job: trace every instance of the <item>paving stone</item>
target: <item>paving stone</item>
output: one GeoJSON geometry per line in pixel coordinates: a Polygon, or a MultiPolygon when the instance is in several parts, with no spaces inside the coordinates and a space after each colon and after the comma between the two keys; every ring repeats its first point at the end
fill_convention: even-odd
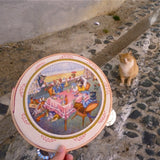
{"type": "Polygon", "coordinates": [[[5,105],[0,103],[0,115],[5,115],[7,113],[9,106],[5,105]]]}
{"type": "Polygon", "coordinates": [[[158,135],[160,135],[160,127],[157,131],[158,135]]]}
{"type": "Polygon", "coordinates": [[[89,50],[87,51],[89,52],[93,55],[96,55],[96,50],[94,49],[89,50]]]}
{"type": "Polygon", "coordinates": [[[129,131],[125,131],[124,134],[125,135],[131,138],[135,138],[138,137],[138,134],[134,132],[129,131]]]}
{"type": "Polygon", "coordinates": [[[156,45],[153,44],[148,47],[148,48],[152,50],[156,48],[156,45]]]}
{"type": "Polygon", "coordinates": [[[111,73],[114,78],[119,79],[120,77],[118,71],[118,70],[114,71],[111,71],[111,73]]]}
{"type": "Polygon", "coordinates": [[[146,81],[141,82],[140,85],[144,87],[151,87],[152,86],[152,82],[150,80],[146,79],[144,80],[146,81]]]}
{"type": "Polygon", "coordinates": [[[151,156],[153,156],[154,155],[154,151],[149,149],[145,149],[146,153],[151,156]]]}
{"type": "Polygon", "coordinates": [[[158,33],[155,35],[159,38],[160,37],[160,33],[158,33]]]}
{"type": "Polygon", "coordinates": [[[159,97],[160,97],[160,91],[156,89],[154,89],[152,93],[154,96],[159,97]]]}
{"type": "Polygon", "coordinates": [[[142,155],[137,154],[136,156],[138,159],[139,160],[143,160],[144,159],[142,155]]]}
{"type": "Polygon", "coordinates": [[[138,8],[143,9],[147,9],[148,11],[148,7],[146,6],[141,6],[138,8]]]}
{"type": "Polygon", "coordinates": [[[5,144],[5,145],[2,146],[4,147],[0,147],[0,160],[4,160],[6,155],[6,153],[8,150],[9,144],[5,144]]]}
{"type": "Polygon", "coordinates": [[[137,124],[131,122],[127,122],[129,123],[126,123],[126,127],[127,129],[136,130],[137,126],[138,128],[137,124]]]}
{"type": "Polygon", "coordinates": [[[156,53],[153,57],[154,58],[156,63],[159,64],[160,60],[159,62],[160,53],[156,53]]]}
{"type": "Polygon", "coordinates": [[[158,66],[156,66],[157,67],[154,67],[155,74],[159,79],[160,77],[160,70],[158,66]]]}
{"type": "Polygon", "coordinates": [[[155,144],[156,140],[156,135],[148,132],[146,131],[144,131],[142,139],[143,144],[146,144],[151,146],[151,145],[155,144]]]}
{"type": "Polygon", "coordinates": [[[103,43],[105,44],[109,44],[111,42],[108,40],[104,40],[103,43]]]}
{"type": "Polygon", "coordinates": [[[95,39],[95,44],[102,44],[101,40],[99,39],[95,39]]]}
{"type": "Polygon", "coordinates": [[[159,126],[159,122],[157,118],[153,117],[154,116],[147,115],[146,117],[142,118],[142,121],[141,121],[148,129],[152,130],[158,127],[159,126]]]}
{"type": "Polygon", "coordinates": [[[142,116],[141,112],[137,111],[139,110],[134,110],[129,116],[129,118],[133,119],[137,119],[138,117],[142,116]]]}
{"type": "Polygon", "coordinates": [[[106,130],[103,136],[106,137],[110,136],[111,134],[108,132],[106,130]]]}
{"type": "Polygon", "coordinates": [[[146,108],[146,105],[142,103],[137,103],[137,107],[143,110],[147,109],[146,108]]]}
{"type": "Polygon", "coordinates": [[[146,14],[144,13],[139,13],[138,15],[142,17],[146,16],[146,14]]]}
{"type": "Polygon", "coordinates": [[[112,65],[108,63],[104,66],[105,69],[110,70],[112,69],[112,65]]]}
{"type": "Polygon", "coordinates": [[[108,76],[108,71],[104,70],[103,71],[106,76],[108,76]]]}
{"type": "MultiPolygon", "coordinates": [[[[150,57],[152,57],[152,53],[153,55],[152,51],[148,50],[146,54],[147,56],[146,55],[146,60],[148,64],[147,65],[149,65],[150,57]]],[[[149,48],[148,47],[148,49],[149,49],[149,48]]],[[[148,67],[149,66],[147,66],[147,67],[148,67]]]]}
{"type": "Polygon", "coordinates": [[[160,4],[159,3],[155,3],[155,6],[159,6],[160,4]]]}
{"type": "Polygon", "coordinates": [[[148,98],[150,99],[146,100],[146,104],[150,105],[158,100],[154,97],[151,97],[153,98],[148,98]]]}
{"type": "Polygon", "coordinates": [[[123,96],[121,92],[120,91],[116,91],[116,97],[121,98],[123,98],[123,96]]]}
{"type": "Polygon", "coordinates": [[[155,33],[158,33],[160,30],[159,28],[151,28],[151,31],[155,33]]]}
{"type": "Polygon", "coordinates": [[[158,89],[160,92],[160,85],[155,85],[156,89],[158,89]]]}
{"type": "Polygon", "coordinates": [[[157,137],[156,142],[157,145],[160,146],[160,137],[157,137]]]}
{"type": "Polygon", "coordinates": [[[160,157],[160,151],[158,152],[157,153],[156,155],[160,157]]]}
{"type": "Polygon", "coordinates": [[[148,73],[149,79],[153,82],[157,82],[159,80],[157,80],[155,75],[151,72],[148,73]]]}
{"type": "Polygon", "coordinates": [[[122,30],[126,27],[125,26],[122,26],[118,27],[118,29],[122,30]]]}
{"type": "Polygon", "coordinates": [[[125,25],[130,27],[131,26],[134,24],[131,22],[127,22],[129,23],[125,23],[125,25]]]}
{"type": "Polygon", "coordinates": [[[107,40],[114,40],[113,36],[109,35],[111,36],[107,36],[106,39],[107,40]]]}

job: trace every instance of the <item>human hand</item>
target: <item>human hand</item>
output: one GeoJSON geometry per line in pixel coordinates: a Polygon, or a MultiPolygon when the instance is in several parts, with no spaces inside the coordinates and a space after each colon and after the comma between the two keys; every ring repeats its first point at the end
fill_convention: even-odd
{"type": "Polygon", "coordinates": [[[73,160],[73,156],[72,155],[67,153],[66,148],[64,146],[60,146],[57,151],[55,155],[51,160],[73,160]]]}

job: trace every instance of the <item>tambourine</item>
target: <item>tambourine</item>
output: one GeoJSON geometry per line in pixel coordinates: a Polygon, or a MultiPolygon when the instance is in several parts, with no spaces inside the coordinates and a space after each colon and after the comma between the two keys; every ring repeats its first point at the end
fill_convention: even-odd
{"type": "Polygon", "coordinates": [[[57,53],[39,60],[29,67],[23,74],[18,81],[15,87],[12,91],[10,108],[11,110],[12,118],[17,129],[24,139],[34,146],[48,152],[55,152],[60,145],[64,145],[68,151],[77,149],[85,145],[91,141],[102,131],[106,124],[112,109],[112,94],[110,85],[105,75],[97,65],[90,60],[79,55],[68,53],[57,53]]]}

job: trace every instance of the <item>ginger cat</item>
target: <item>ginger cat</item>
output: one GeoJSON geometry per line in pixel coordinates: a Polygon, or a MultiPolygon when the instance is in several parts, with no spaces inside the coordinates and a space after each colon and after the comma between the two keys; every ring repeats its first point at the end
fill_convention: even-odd
{"type": "Polygon", "coordinates": [[[131,52],[127,53],[121,54],[119,56],[120,61],[119,68],[121,81],[120,86],[123,86],[125,81],[126,78],[127,80],[127,86],[130,86],[131,84],[132,79],[136,77],[138,73],[139,69],[135,58],[133,56],[131,52]]]}

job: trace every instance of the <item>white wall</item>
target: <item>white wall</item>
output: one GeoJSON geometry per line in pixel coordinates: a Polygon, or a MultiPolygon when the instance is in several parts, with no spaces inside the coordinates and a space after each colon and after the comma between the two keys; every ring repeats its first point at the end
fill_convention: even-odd
{"type": "Polygon", "coordinates": [[[107,13],[119,7],[124,0],[0,0],[0,44],[28,39],[47,33],[51,33],[71,26],[100,14],[107,13]]]}

